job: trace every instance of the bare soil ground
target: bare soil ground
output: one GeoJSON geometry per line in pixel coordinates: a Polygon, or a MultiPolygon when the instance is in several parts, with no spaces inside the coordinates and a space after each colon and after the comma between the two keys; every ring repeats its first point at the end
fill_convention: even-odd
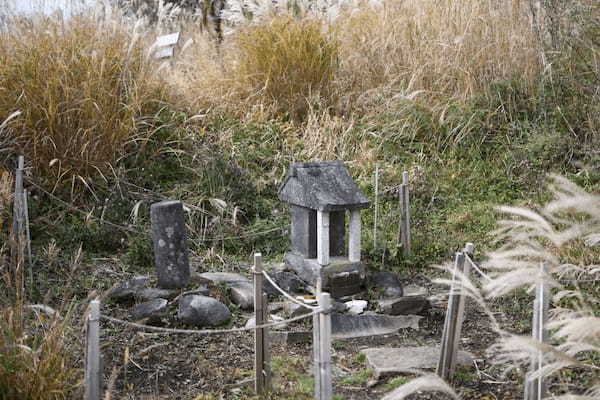
{"type": "MultiPolygon", "coordinates": [[[[102,328],[102,350],[104,357],[105,374],[110,376],[109,388],[113,399],[236,399],[255,398],[252,389],[253,365],[253,332],[206,335],[171,335],[141,331],[104,321],[102,328]]],[[[334,391],[337,399],[379,399],[407,378],[388,377],[375,381],[363,358],[359,356],[360,350],[371,347],[393,347],[409,345],[439,345],[445,314],[444,288],[433,284],[426,277],[416,276],[405,280],[405,284],[414,284],[426,287],[431,294],[441,294],[440,301],[434,302],[421,321],[419,330],[405,329],[394,334],[345,340],[333,341],[334,391]]],[[[484,314],[468,303],[461,342],[462,348],[473,353],[476,360],[472,367],[458,369],[453,385],[464,399],[511,399],[522,398],[522,383],[510,376],[502,376],[501,371],[486,361],[486,350],[495,337],[484,314]]],[[[311,356],[311,343],[292,345],[272,345],[273,392],[266,398],[275,399],[312,399],[311,356]]],[[[119,318],[128,319],[129,304],[109,303],[103,305],[103,313],[119,318]]],[[[235,311],[232,326],[242,326],[250,315],[235,311]]],[[[431,393],[413,394],[412,399],[445,399],[443,395],[431,393]]],[[[310,329],[310,319],[295,326],[310,329]]],[[[178,326],[175,321],[165,321],[165,326],[178,326]]]]}

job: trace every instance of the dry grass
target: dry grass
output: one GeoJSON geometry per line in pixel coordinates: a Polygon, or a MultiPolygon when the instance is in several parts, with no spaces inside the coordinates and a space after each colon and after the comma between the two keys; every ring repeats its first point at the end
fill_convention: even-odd
{"type": "Polygon", "coordinates": [[[471,0],[404,0],[385,2],[377,6],[368,6],[351,12],[336,21],[336,25],[340,32],[342,69],[340,77],[346,92],[359,92],[380,87],[389,87],[402,90],[423,90],[431,96],[443,99],[451,98],[465,100],[486,92],[492,82],[517,78],[532,86],[540,69],[538,48],[524,3],[506,1],[494,2],[471,0]]]}
{"type": "MultiPolygon", "coordinates": [[[[282,106],[277,111],[287,112],[290,105],[310,103],[311,96],[320,94],[326,105],[336,104],[338,97],[360,99],[376,90],[379,96],[383,91],[387,97],[409,92],[424,91],[430,97],[465,101],[486,92],[492,82],[514,79],[523,80],[527,86],[533,86],[540,71],[539,49],[525,3],[507,1],[503,4],[471,0],[445,1],[423,0],[402,0],[373,5],[366,3],[341,12],[335,4],[328,5],[341,13],[337,19],[329,21],[330,14],[324,10],[320,18],[314,11],[303,18],[286,16],[292,11],[280,8],[280,16],[272,17],[258,25],[244,26],[233,31],[223,49],[220,74],[193,74],[180,83],[205,90],[204,94],[194,91],[191,97],[203,96],[218,102],[227,101],[235,109],[235,101],[251,99],[253,103],[269,104],[280,102],[282,106]],[[245,96],[212,96],[224,87],[245,87],[245,96]],[[195,84],[194,79],[203,79],[202,84],[195,84]]],[[[215,53],[202,51],[195,53],[186,63],[200,65],[215,64],[215,53]]],[[[248,109],[245,101],[237,106],[248,109]]]]}
{"type": "Polygon", "coordinates": [[[332,86],[337,68],[338,56],[338,46],[334,37],[326,31],[325,25],[317,20],[305,20],[286,17],[275,17],[259,25],[252,25],[241,28],[217,51],[206,39],[206,35],[198,34],[194,43],[178,67],[178,90],[182,92],[190,104],[202,107],[220,109],[240,115],[249,114],[262,115],[288,115],[296,118],[305,117],[311,104],[328,104],[333,95],[332,86]]]}
{"type": "Polygon", "coordinates": [[[8,256],[4,246],[0,251],[0,280],[6,288],[4,296],[0,298],[0,317],[3,322],[0,326],[0,399],[49,400],[69,398],[77,386],[78,372],[74,365],[74,357],[67,345],[67,335],[69,331],[71,319],[69,314],[61,315],[50,307],[43,305],[28,305],[25,291],[25,278],[24,247],[8,256]]]}
{"type": "Polygon", "coordinates": [[[105,173],[123,152],[124,146],[144,137],[147,130],[143,128],[144,118],[154,115],[160,107],[159,101],[165,97],[165,91],[158,86],[153,64],[147,60],[144,45],[121,24],[114,21],[106,22],[80,17],[65,22],[55,19],[40,19],[34,23],[20,22],[12,25],[10,31],[3,33],[0,42],[0,58],[4,60],[0,67],[0,116],[6,116],[19,109],[23,113],[7,126],[4,136],[8,135],[16,142],[12,150],[23,152],[29,160],[33,160],[36,175],[51,176],[56,182],[87,180],[98,172],[105,173]]]}
{"type": "Polygon", "coordinates": [[[66,345],[67,322],[56,314],[50,317],[39,312],[26,309],[21,302],[1,309],[0,315],[4,322],[0,330],[0,348],[2,355],[0,359],[0,399],[15,399],[32,400],[61,399],[67,398],[76,385],[77,373],[73,366],[73,359],[66,345]]]}

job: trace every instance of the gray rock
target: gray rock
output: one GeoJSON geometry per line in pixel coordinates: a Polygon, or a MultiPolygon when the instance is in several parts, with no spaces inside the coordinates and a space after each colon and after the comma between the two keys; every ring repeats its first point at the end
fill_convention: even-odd
{"type": "Polygon", "coordinates": [[[203,279],[208,282],[210,282],[214,284],[223,283],[229,284],[233,283],[244,282],[250,283],[250,280],[242,275],[241,274],[224,272],[209,272],[205,273],[199,274],[199,278],[203,279]]]}
{"type": "Polygon", "coordinates": [[[408,296],[392,299],[378,300],[378,308],[380,312],[390,315],[411,315],[418,314],[429,309],[430,305],[429,301],[426,296],[422,295],[416,296],[408,296]]]}
{"type": "MultiPolygon", "coordinates": [[[[361,351],[366,357],[368,366],[374,370],[377,378],[402,373],[414,373],[416,370],[427,369],[431,370],[437,368],[441,350],[437,347],[401,347],[399,348],[369,348],[361,351]]],[[[457,364],[465,366],[472,365],[474,359],[473,355],[465,351],[458,351],[457,356],[457,364]]]]}
{"type": "Polygon", "coordinates": [[[203,285],[198,287],[197,288],[183,293],[182,296],[192,295],[192,294],[208,296],[210,295],[210,289],[206,286],[203,285]]]}
{"type": "Polygon", "coordinates": [[[158,203],[152,204],[150,212],[151,216],[152,236],[158,285],[159,287],[169,289],[185,287],[188,283],[190,278],[190,269],[188,256],[187,237],[184,217],[183,204],[179,201],[162,201],[158,203]]]}
{"type": "Polygon", "coordinates": [[[237,305],[244,310],[252,310],[254,307],[254,288],[252,283],[246,282],[237,282],[229,284],[229,292],[232,302],[237,305]]]}
{"type": "Polygon", "coordinates": [[[332,338],[351,338],[389,334],[405,328],[419,329],[419,320],[423,317],[419,316],[393,316],[374,314],[351,315],[336,313],[331,313],[332,331],[332,338]]]}
{"type": "Polygon", "coordinates": [[[224,284],[228,289],[233,303],[245,310],[253,309],[254,301],[254,292],[253,285],[248,278],[236,273],[218,272],[213,273],[204,273],[200,274],[200,277],[214,284],[224,284]]]}
{"type": "Polygon", "coordinates": [[[287,345],[294,344],[312,343],[312,331],[269,331],[269,337],[272,343],[287,345]]]}
{"type": "Polygon", "coordinates": [[[397,274],[391,272],[385,271],[377,271],[372,274],[371,279],[371,283],[376,291],[381,291],[384,297],[399,297],[403,296],[403,288],[399,278],[397,274]]]}
{"type": "Polygon", "coordinates": [[[140,300],[146,301],[156,299],[158,298],[171,299],[175,298],[180,291],[170,289],[150,288],[144,288],[139,290],[135,293],[135,297],[140,300]]]}
{"type": "Polygon", "coordinates": [[[157,319],[164,315],[166,311],[168,300],[160,298],[156,298],[140,304],[135,306],[131,313],[131,318],[136,321],[147,318],[157,319]]]}
{"type": "Polygon", "coordinates": [[[111,289],[108,295],[111,298],[117,300],[131,300],[135,295],[138,291],[148,286],[150,280],[149,276],[137,276],[129,280],[123,282],[111,289]]]}
{"type": "Polygon", "coordinates": [[[195,271],[190,272],[190,280],[189,282],[193,284],[205,285],[211,283],[211,281],[207,279],[202,277],[202,274],[195,271]]]}
{"type": "MultiPolygon", "coordinates": [[[[275,272],[270,275],[277,285],[282,289],[288,293],[292,294],[302,292],[306,292],[306,283],[300,279],[297,275],[291,272],[285,271],[278,271],[280,272],[275,272]]],[[[266,280],[264,280],[264,291],[270,296],[281,296],[280,292],[266,280]]]]}
{"type": "Polygon", "coordinates": [[[200,295],[188,295],[180,298],[179,303],[178,319],[184,323],[200,327],[205,326],[215,326],[220,325],[230,320],[231,314],[229,310],[225,305],[214,298],[200,295]]]}

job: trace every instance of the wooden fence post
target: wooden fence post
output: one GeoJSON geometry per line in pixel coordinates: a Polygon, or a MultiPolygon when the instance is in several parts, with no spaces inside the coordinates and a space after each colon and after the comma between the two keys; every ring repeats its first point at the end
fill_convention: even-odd
{"type": "MultiPolygon", "coordinates": [[[[545,343],[548,338],[548,333],[545,327],[548,318],[550,293],[548,285],[545,284],[545,276],[548,272],[547,264],[542,263],[540,266],[540,279],[536,286],[536,297],[534,301],[534,308],[532,326],[532,336],[534,340],[541,344],[545,343]]],[[[547,395],[547,387],[543,375],[535,379],[529,379],[530,375],[542,369],[544,364],[543,355],[543,350],[538,350],[532,358],[530,369],[526,376],[524,395],[524,400],[542,400],[547,395]]]]}
{"type": "Polygon", "coordinates": [[[407,171],[403,171],[403,182],[400,187],[400,212],[401,216],[400,229],[400,238],[403,248],[403,253],[406,257],[411,255],[411,243],[410,220],[410,211],[409,188],[409,175],[407,171]]]}
{"type": "MultiPolygon", "coordinates": [[[[320,314],[318,313],[313,315],[313,366],[314,388],[314,398],[317,400],[321,400],[321,375],[320,371],[321,365],[320,340],[320,314]]],[[[316,294],[317,300],[322,292],[322,269],[321,267],[317,280],[316,294]]]]}
{"type": "Polygon", "coordinates": [[[374,194],[374,208],[373,231],[373,247],[375,251],[377,248],[377,236],[378,214],[378,210],[379,206],[378,202],[379,194],[379,167],[377,163],[376,165],[374,179],[375,183],[374,194]]]}
{"type": "MultiPolygon", "coordinates": [[[[263,328],[263,358],[264,386],[265,391],[271,391],[271,370],[270,365],[271,361],[270,350],[270,343],[269,328],[263,328]]],[[[269,319],[268,298],[266,293],[263,293],[262,299],[263,319],[264,323],[268,323],[269,319]]]]}
{"type": "Polygon", "coordinates": [[[24,214],[25,232],[27,243],[27,248],[30,267],[32,266],[31,238],[29,223],[28,199],[28,190],[24,188],[23,195],[23,210],[24,214]]]}
{"type": "MultiPolygon", "coordinates": [[[[257,394],[262,394],[267,390],[269,370],[266,364],[268,362],[267,345],[265,338],[265,328],[255,328],[255,390],[257,394]]],[[[265,306],[263,293],[262,256],[260,253],[255,253],[254,258],[254,300],[255,322],[256,326],[262,325],[268,320],[267,315],[268,311],[265,306]]]]}
{"type": "Polygon", "coordinates": [[[473,244],[468,243],[464,250],[456,253],[453,275],[443,333],[440,351],[440,359],[438,364],[437,373],[443,380],[451,380],[455,372],[457,355],[464,317],[465,297],[462,291],[462,280],[467,279],[470,269],[470,265],[465,265],[465,253],[472,253],[474,249],[473,244]]]}
{"type": "Polygon", "coordinates": [[[21,241],[21,236],[24,232],[23,231],[23,186],[24,156],[18,156],[18,165],[15,171],[15,190],[13,202],[13,232],[17,241],[21,241]]]}
{"type": "Polygon", "coordinates": [[[319,323],[320,333],[320,378],[320,400],[331,400],[333,396],[332,389],[331,358],[331,298],[329,293],[320,293],[318,299],[319,305],[323,310],[319,315],[320,319],[319,323]]]}
{"type": "Polygon", "coordinates": [[[97,299],[90,302],[90,313],[87,321],[86,342],[85,389],[85,400],[100,400],[101,392],[101,379],[100,356],[100,329],[99,325],[100,315],[100,303],[97,299]]]}

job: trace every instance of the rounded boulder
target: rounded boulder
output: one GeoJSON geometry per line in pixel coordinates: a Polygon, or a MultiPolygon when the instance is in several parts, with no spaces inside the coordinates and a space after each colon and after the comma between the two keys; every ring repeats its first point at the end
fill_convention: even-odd
{"type": "Polygon", "coordinates": [[[199,327],[208,326],[218,326],[230,320],[231,316],[230,310],[222,303],[211,297],[200,295],[188,295],[180,298],[179,303],[178,319],[183,323],[199,327]]]}

